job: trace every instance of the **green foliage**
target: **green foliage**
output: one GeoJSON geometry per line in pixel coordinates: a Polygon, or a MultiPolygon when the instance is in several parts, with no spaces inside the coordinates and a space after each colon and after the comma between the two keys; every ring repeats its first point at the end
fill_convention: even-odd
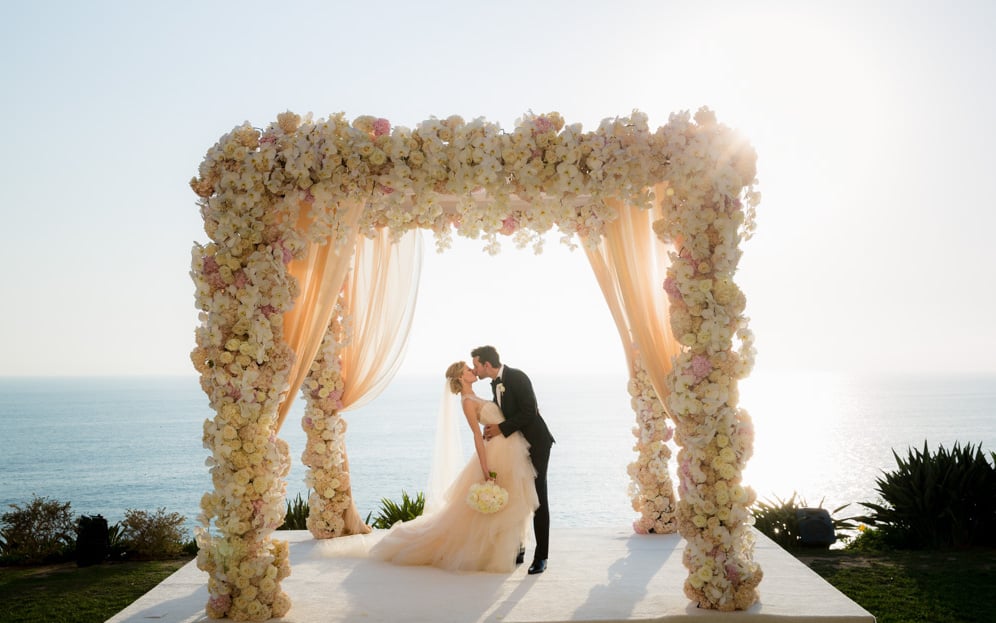
{"type": "Polygon", "coordinates": [[[127,562],[79,567],[71,563],[38,567],[8,567],[0,570],[0,621],[7,623],[36,623],[40,622],[85,623],[108,620],[187,563],[190,558],[176,560],[143,562],[127,562]]]}
{"type": "Polygon", "coordinates": [[[187,556],[196,557],[199,551],[199,547],[197,543],[196,539],[189,539],[183,546],[182,553],[187,556]]]}
{"type": "Polygon", "coordinates": [[[129,546],[124,534],[124,528],[121,523],[116,523],[108,526],[109,560],[123,560],[127,555],[129,546]]]}
{"type": "MultiPolygon", "coordinates": [[[[797,493],[793,492],[788,500],[783,500],[775,496],[775,501],[757,501],[751,509],[755,522],[754,527],[785,549],[794,549],[804,546],[802,545],[798,515],[798,511],[807,508],[822,508],[823,500],[818,507],[809,506],[804,499],[796,500],[797,493]]],[[[856,528],[851,518],[835,518],[835,514],[847,507],[847,504],[828,512],[838,541],[841,533],[856,528]]]]}
{"type": "Polygon", "coordinates": [[[420,491],[414,499],[408,496],[407,492],[402,490],[402,500],[400,505],[389,499],[382,498],[379,513],[371,524],[371,517],[372,513],[367,516],[366,523],[377,529],[386,529],[400,521],[408,521],[422,514],[424,510],[424,494],[420,491]]]}
{"type": "Polygon", "coordinates": [[[849,549],[824,551],[809,559],[799,558],[836,588],[870,612],[878,623],[962,623],[992,621],[996,606],[996,573],[992,551],[982,548],[947,550],[941,555],[934,551],[894,550],[875,552],[856,552],[849,549]]]}
{"type": "Polygon", "coordinates": [[[307,500],[302,498],[301,494],[298,494],[293,501],[288,500],[284,523],[276,529],[281,530],[303,530],[307,529],[307,521],[310,510],[307,500]]]}
{"type": "Polygon", "coordinates": [[[907,458],[903,459],[893,450],[898,468],[876,480],[880,503],[860,503],[872,513],[859,519],[881,530],[884,543],[901,548],[931,548],[996,544],[996,453],[990,453],[991,465],[980,448],[969,444],[963,448],[956,442],[950,452],[940,445],[936,454],[930,454],[925,440],[923,450],[909,449],[907,458]]]}
{"type": "Polygon", "coordinates": [[[166,513],[165,508],[160,508],[153,514],[143,511],[128,509],[125,514],[125,518],[121,523],[122,531],[121,538],[127,545],[128,553],[131,558],[151,560],[156,559],[169,559],[179,557],[184,550],[186,534],[182,527],[185,522],[184,516],[179,513],[166,513]]]}
{"type": "Polygon", "coordinates": [[[75,542],[75,523],[70,508],[71,504],[36,496],[24,507],[14,504],[9,505],[13,510],[0,515],[0,561],[9,564],[34,564],[72,559],[75,542]]]}
{"type": "Polygon", "coordinates": [[[882,531],[863,525],[858,525],[858,530],[857,535],[846,544],[845,549],[858,552],[887,552],[894,549],[885,537],[882,531]]]}

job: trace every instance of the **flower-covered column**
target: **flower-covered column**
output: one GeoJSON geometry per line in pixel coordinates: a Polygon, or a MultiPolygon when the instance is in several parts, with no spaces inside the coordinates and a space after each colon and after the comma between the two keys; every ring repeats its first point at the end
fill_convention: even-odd
{"type": "Polygon", "coordinates": [[[685,154],[699,155],[700,160],[685,157],[672,162],[663,220],[654,225],[660,236],[676,245],[664,286],[669,298],[672,330],[684,347],[667,378],[668,406],[677,423],[679,487],[678,530],[687,541],[683,559],[689,573],[684,586],[686,595],[701,608],[725,610],[746,609],[758,599],[757,587],[763,574],[753,559],[752,515],[749,510],[756,494],[742,483],[742,472],[753,450],[753,429],[750,416],[738,406],[738,380],[746,377],[753,363],[753,338],[744,315],[746,299],[732,279],[741,254],[739,244],[753,229],[753,207],[759,197],[753,192],[755,157],[749,147],[728,129],[717,124],[709,111],[696,113],[694,125],[686,118],[672,116],[667,132],[669,145],[682,147],[685,154]]]}
{"type": "Polygon", "coordinates": [[[325,539],[352,534],[369,532],[370,528],[358,519],[353,503],[345,444],[346,423],[339,413],[343,406],[342,399],[344,383],[341,373],[340,350],[351,342],[348,318],[342,318],[343,308],[340,300],[335,309],[329,329],[304,384],[304,394],[306,401],[305,414],[302,425],[307,435],[306,448],[302,456],[303,463],[309,467],[304,481],[311,490],[307,527],[316,539],[325,539]]]}
{"type": "Polygon", "coordinates": [[[198,177],[190,183],[199,197],[205,230],[213,242],[194,246],[191,275],[196,285],[196,305],[201,311],[192,360],[216,416],[204,422],[203,434],[214,490],[202,496],[200,525],[196,530],[199,568],[209,573],[207,613],[210,617],[257,621],[284,616],[291,606],[279,583],[290,574],[287,542],[269,538],[285,518],[285,478],[290,468],[288,445],[276,436],[277,411],[287,379],[293,354],[283,341],[283,313],[292,307],[295,287],[286,266],[303,247],[299,237],[284,225],[291,221],[267,191],[257,163],[261,155],[258,131],[245,125],[222,137],[206,156],[198,177]]]}
{"type": "Polygon", "coordinates": [[[636,415],[637,425],[632,431],[637,440],[634,449],[638,454],[638,459],[628,466],[628,472],[631,478],[631,493],[633,508],[642,515],[633,524],[636,533],[673,534],[677,528],[674,486],[669,471],[670,449],[666,443],[673,437],[673,429],[669,425],[664,407],[639,359],[635,359],[629,383],[629,392],[632,397],[631,403],[636,415]]]}

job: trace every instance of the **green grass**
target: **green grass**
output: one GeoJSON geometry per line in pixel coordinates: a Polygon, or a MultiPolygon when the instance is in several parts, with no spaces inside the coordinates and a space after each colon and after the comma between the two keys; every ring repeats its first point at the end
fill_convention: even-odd
{"type": "MultiPolygon", "coordinates": [[[[794,552],[802,562],[876,617],[878,623],[980,623],[993,621],[996,604],[996,550],[975,548],[970,550],[872,552],[840,550],[814,552],[803,550],[794,552]]],[[[116,563],[80,568],[71,563],[29,568],[0,567],[0,621],[15,623],[61,622],[66,623],[105,621],[137,599],[186,563],[189,559],[168,561],[116,563]]],[[[760,588],[763,600],[765,587],[763,581],[760,588]]]]}
{"type": "MultiPolygon", "coordinates": [[[[980,623],[993,621],[996,608],[996,550],[977,548],[968,550],[951,550],[868,552],[832,550],[815,555],[796,551],[797,556],[815,572],[876,617],[877,623],[980,623]]],[[[760,589],[763,597],[763,580],[760,589]]]]}
{"type": "Polygon", "coordinates": [[[79,568],[73,563],[32,567],[0,567],[0,621],[7,623],[88,623],[105,621],[146,593],[189,561],[189,559],[142,562],[110,563],[79,568]]]}

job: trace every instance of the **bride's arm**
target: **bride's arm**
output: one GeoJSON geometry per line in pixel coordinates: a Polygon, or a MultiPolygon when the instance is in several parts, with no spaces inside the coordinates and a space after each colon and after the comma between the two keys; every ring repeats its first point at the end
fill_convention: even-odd
{"type": "Polygon", "coordinates": [[[483,438],[478,420],[478,414],[481,408],[481,404],[465,398],[462,402],[463,410],[473,434],[475,448],[485,480],[489,479],[489,472],[487,464],[483,438]]]}

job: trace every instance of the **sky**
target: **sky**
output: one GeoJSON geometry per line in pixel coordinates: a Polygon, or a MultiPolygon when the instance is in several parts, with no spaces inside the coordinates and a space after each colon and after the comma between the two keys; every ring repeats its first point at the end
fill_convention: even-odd
{"type": "MultiPolygon", "coordinates": [[[[7,122],[0,159],[0,203],[3,243],[0,247],[0,376],[195,375],[189,360],[197,319],[189,270],[191,246],[208,241],[188,182],[217,138],[246,121],[264,128],[281,112],[380,116],[407,128],[433,116],[483,117],[510,130],[522,114],[554,111],[592,131],[601,119],[645,111],[652,127],[666,124],[670,113],[707,106],[750,140],[757,152],[761,196],[755,236],[747,242],[736,279],[746,293],[760,370],[810,369],[855,372],[996,373],[995,204],[989,191],[996,154],[996,48],[991,44],[996,2],[584,2],[199,2],[0,2],[0,114],[7,122]]],[[[497,345],[505,361],[533,372],[623,374],[625,364],[616,330],[583,253],[567,249],[553,236],[540,256],[507,242],[498,257],[483,252],[483,241],[458,239],[453,249],[438,255],[427,232],[418,306],[401,374],[435,374],[482,343],[497,345]],[[519,280],[517,297],[500,296],[502,282],[519,280]]]]}

